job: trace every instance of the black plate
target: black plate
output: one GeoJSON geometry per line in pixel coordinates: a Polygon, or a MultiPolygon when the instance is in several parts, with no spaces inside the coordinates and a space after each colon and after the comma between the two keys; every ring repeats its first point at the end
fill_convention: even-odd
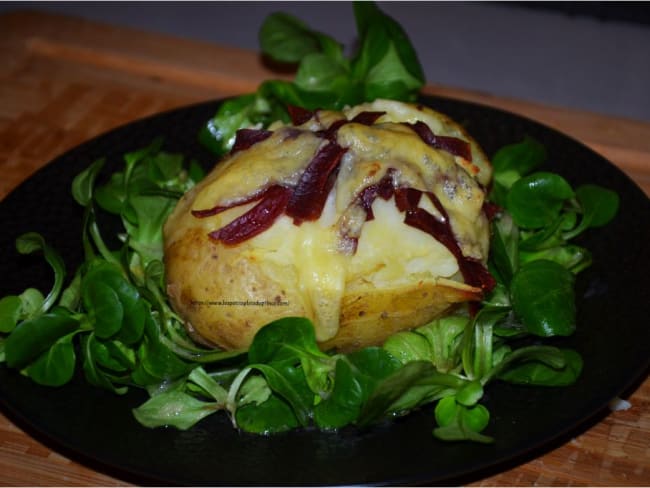
{"type": "MultiPolygon", "coordinates": [[[[620,215],[604,230],[592,231],[581,240],[593,253],[594,264],[577,281],[578,327],[575,336],[555,343],[576,348],[585,357],[584,375],[570,388],[526,388],[493,383],[486,391],[486,404],[493,416],[487,431],[497,439],[494,445],[440,443],[431,436],[434,421],[431,407],[363,432],[350,427],[337,433],[298,431],[264,438],[235,431],[224,415],[213,415],[186,433],[170,429],[147,430],[136,423],[129,410],[145,400],[145,394],[135,390],[121,397],[85,385],[80,378],[60,389],[40,387],[4,366],[0,366],[0,391],[6,413],[32,434],[58,450],[101,470],[142,483],[299,485],[450,483],[466,482],[531,458],[583,431],[604,412],[610,399],[625,392],[647,373],[650,355],[650,289],[648,285],[650,228],[650,200],[622,172],[580,143],[528,119],[487,107],[448,99],[426,98],[422,101],[462,122],[490,155],[503,144],[519,141],[526,133],[538,139],[548,148],[550,159],[546,169],[563,174],[572,184],[592,182],[617,190],[621,198],[620,215]]],[[[56,159],[33,176],[0,203],[0,297],[36,285],[48,291],[52,278],[49,269],[39,258],[18,256],[13,245],[16,237],[26,231],[38,231],[61,252],[71,271],[81,260],[81,210],[68,195],[72,177],[98,157],[108,157],[109,169],[120,167],[122,154],[148,144],[155,136],[164,135],[167,150],[181,151],[209,166],[212,159],[196,142],[197,129],[216,111],[219,101],[171,111],[124,126],[86,143],[56,159]]]]}

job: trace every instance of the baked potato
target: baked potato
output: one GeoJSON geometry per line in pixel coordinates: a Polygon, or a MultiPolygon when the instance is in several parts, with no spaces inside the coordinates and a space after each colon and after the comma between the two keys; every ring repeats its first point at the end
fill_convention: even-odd
{"type": "Polygon", "coordinates": [[[260,327],[276,319],[289,316],[305,316],[313,321],[318,342],[323,349],[349,350],[381,343],[397,331],[419,326],[463,303],[479,300],[485,290],[494,285],[485,267],[489,243],[489,223],[484,209],[485,189],[491,180],[492,166],[476,142],[449,118],[424,106],[379,100],[340,111],[293,111],[294,124],[276,123],[267,130],[241,130],[230,154],[181,199],[164,226],[164,253],[168,297],[195,340],[227,349],[247,348],[260,327]]]}

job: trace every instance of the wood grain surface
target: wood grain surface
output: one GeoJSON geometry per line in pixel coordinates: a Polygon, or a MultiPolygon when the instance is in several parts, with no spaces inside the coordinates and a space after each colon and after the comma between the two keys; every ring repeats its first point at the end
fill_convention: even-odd
{"type": "MultiPolygon", "coordinates": [[[[238,49],[108,26],[63,16],[26,11],[0,15],[0,153],[0,199],[54,157],[92,137],[130,121],[171,108],[254,90],[262,79],[282,77],[267,68],[255,53],[238,49]]],[[[611,486],[616,485],[641,486],[650,484],[650,380],[646,379],[630,396],[631,408],[606,414],[584,433],[538,457],[470,484],[478,486],[548,485],[611,486]]],[[[631,120],[494,97],[488,94],[430,85],[425,92],[491,105],[534,119],[568,134],[592,148],[625,171],[650,196],[650,124],[631,120]]],[[[82,485],[122,486],[137,484],[137,480],[101,467],[83,464],[49,448],[0,413],[0,485],[82,485]]]]}

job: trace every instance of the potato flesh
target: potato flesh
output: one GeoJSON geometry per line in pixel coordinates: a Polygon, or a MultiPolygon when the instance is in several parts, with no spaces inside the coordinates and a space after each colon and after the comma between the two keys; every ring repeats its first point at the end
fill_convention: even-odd
{"type": "MultiPolygon", "coordinates": [[[[485,261],[488,249],[488,225],[482,210],[484,192],[474,176],[453,155],[428,147],[408,127],[380,120],[372,127],[349,123],[338,130],[337,142],[347,148],[333,189],[319,220],[295,225],[288,216],[279,217],[270,229],[236,246],[226,246],[209,238],[208,233],[225,225],[255,204],[244,205],[202,220],[191,215],[190,211],[233,202],[272,184],[294,185],[314,153],[324,142],[309,131],[296,135],[295,129],[278,128],[271,137],[219,164],[205,180],[183,197],[165,225],[165,258],[169,297],[174,308],[186,321],[189,329],[204,341],[227,349],[248,347],[258,329],[274,319],[290,316],[306,316],[314,322],[317,338],[324,348],[335,347],[344,350],[380,343],[397,331],[422,325],[459,303],[476,298],[480,291],[462,283],[454,255],[433,237],[403,223],[404,217],[391,200],[376,199],[372,207],[376,219],[363,222],[355,254],[341,251],[341,225],[345,215],[355,211],[353,201],[362,189],[379,181],[391,167],[402,185],[433,192],[446,209],[456,238],[464,254],[485,261]]],[[[419,205],[435,215],[438,210],[424,197],[419,205]]]]}

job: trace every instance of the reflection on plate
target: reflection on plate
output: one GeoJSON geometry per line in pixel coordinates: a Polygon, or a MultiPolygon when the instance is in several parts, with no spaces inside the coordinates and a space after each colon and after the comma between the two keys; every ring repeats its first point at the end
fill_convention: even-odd
{"type": "MultiPolygon", "coordinates": [[[[650,200],[619,170],[578,142],[530,120],[491,108],[448,99],[424,98],[423,102],[463,123],[490,155],[501,146],[531,134],[549,149],[548,170],[563,174],[573,185],[589,182],[615,189],[621,197],[620,215],[604,230],[590,232],[580,241],[593,252],[593,266],[580,275],[577,283],[578,327],[575,336],[553,342],[575,348],[585,357],[584,373],[575,386],[568,388],[528,388],[496,383],[487,387],[486,404],[493,416],[486,432],[496,438],[496,444],[442,443],[430,435],[435,423],[431,407],[362,432],[352,427],[333,434],[311,430],[291,432],[270,437],[260,437],[235,431],[224,414],[211,416],[186,433],[170,429],[147,430],[136,423],[129,410],[146,400],[143,392],[133,390],[122,397],[88,386],[79,377],[61,389],[41,387],[0,365],[0,397],[8,414],[54,446],[88,463],[134,476],[135,480],[187,485],[210,484],[422,484],[465,482],[493,470],[521,460],[575,434],[646,371],[650,360],[650,331],[646,323],[650,312],[650,288],[648,284],[650,228],[650,200]]],[[[17,255],[13,240],[23,232],[38,231],[62,254],[71,274],[81,259],[81,209],[71,199],[69,189],[73,176],[99,157],[108,157],[108,170],[122,166],[121,154],[149,144],[157,135],[165,136],[165,149],[182,152],[209,166],[213,158],[200,147],[195,137],[200,126],[215,112],[218,101],[172,111],[124,126],[86,143],[56,159],[0,202],[0,297],[36,285],[48,290],[52,279],[48,267],[38,259],[17,255]]]]}

